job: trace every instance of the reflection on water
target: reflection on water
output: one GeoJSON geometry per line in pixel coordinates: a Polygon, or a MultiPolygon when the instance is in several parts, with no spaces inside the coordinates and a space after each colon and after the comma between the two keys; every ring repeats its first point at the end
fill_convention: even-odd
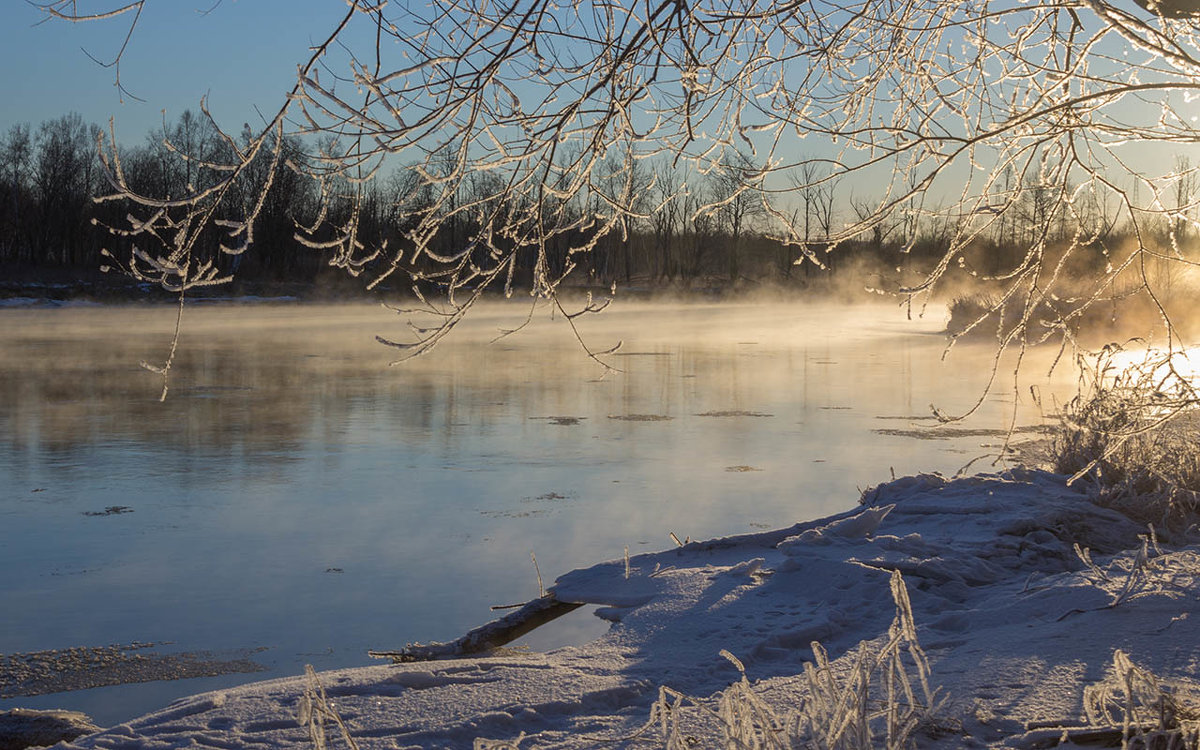
{"type": "MultiPolygon", "coordinates": [[[[169,642],[181,651],[268,649],[259,655],[270,676],[298,673],[306,662],[322,668],[370,663],[365,650],[454,637],[493,616],[487,606],[522,601],[538,594],[530,551],[547,579],[580,565],[670,546],[670,534],[696,539],[786,525],[850,507],[865,487],[902,473],[955,470],[999,441],[1015,402],[1012,388],[1000,390],[971,422],[926,441],[931,402],[949,413],[971,406],[991,370],[990,349],[961,346],[942,364],[941,319],[910,322],[890,306],[849,311],[831,306],[617,306],[583,323],[584,337],[600,349],[625,339],[608,375],[581,353],[566,325],[539,317],[523,332],[488,345],[499,329],[521,322],[525,311],[509,307],[482,309],[457,335],[426,358],[389,368],[392,351],[373,343],[375,333],[394,336],[403,323],[379,307],[200,307],[189,310],[168,401],[159,404],[157,378],[137,365],[164,355],[174,317],[167,308],[0,310],[0,436],[0,653],[139,642],[169,642]]],[[[157,707],[176,696],[244,681],[232,676],[0,701],[0,709],[15,705],[80,708],[107,724],[157,707]]],[[[603,622],[583,612],[528,640],[535,649],[585,639],[603,630],[603,622]]],[[[1021,402],[1018,425],[1040,425],[1038,408],[1021,402]]]]}

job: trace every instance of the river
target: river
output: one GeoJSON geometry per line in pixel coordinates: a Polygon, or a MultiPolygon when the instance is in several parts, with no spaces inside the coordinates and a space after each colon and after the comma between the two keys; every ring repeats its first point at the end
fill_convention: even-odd
{"type": "MultiPolygon", "coordinates": [[[[1001,362],[999,383],[970,421],[938,426],[929,405],[953,414],[979,399],[993,365],[994,344],[959,344],[943,362],[945,311],[934,307],[912,320],[896,305],[618,303],[604,314],[579,320],[584,340],[598,350],[623,342],[607,371],[588,358],[564,321],[540,310],[524,330],[490,344],[499,331],[523,322],[526,307],[498,304],[482,307],[430,355],[398,365],[373,336],[404,336],[405,319],[376,305],[214,304],[188,307],[167,401],[159,403],[159,378],[138,365],[165,357],[175,319],[169,307],[111,306],[0,310],[0,655],[108,645],[158,644],[145,652],[253,660],[263,671],[0,699],[0,710],[14,706],[74,708],[108,725],[161,706],[182,695],[303,670],[374,663],[365,653],[418,641],[449,640],[497,615],[488,606],[524,602],[571,568],[674,545],[671,537],[701,539],[779,527],[846,509],[871,485],[917,471],[955,472],[976,457],[995,453],[1010,423],[1021,441],[1052,422],[1053,403],[1071,392],[1072,374],[1064,364],[1047,380],[1048,353],[1029,358],[1014,389],[1011,358],[1001,362]]],[[[585,641],[608,624],[582,609],[522,641],[535,650],[585,641]]],[[[997,470],[985,457],[972,470],[997,470]]]]}

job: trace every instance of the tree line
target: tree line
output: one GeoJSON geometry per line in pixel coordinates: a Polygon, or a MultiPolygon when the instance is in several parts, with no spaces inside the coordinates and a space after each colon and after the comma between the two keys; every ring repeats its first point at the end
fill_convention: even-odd
{"type": "MultiPolygon", "coordinates": [[[[741,177],[756,166],[741,153],[724,167],[701,175],[667,162],[614,156],[599,166],[594,189],[574,195],[568,205],[552,207],[572,230],[555,236],[545,252],[555,274],[573,263],[576,284],[664,287],[710,287],[765,282],[803,287],[814,282],[814,269],[852,269],[890,277],[924,274],[942,257],[965,223],[981,224],[972,258],[976,275],[998,275],[1019,263],[1031,242],[1061,242],[1082,232],[1090,237],[1093,250],[1074,261],[1087,267],[1107,262],[1108,248],[1124,234],[1119,208],[1085,197],[1066,204],[1051,187],[1023,186],[1016,201],[987,215],[953,216],[917,207],[834,247],[827,241],[844,221],[872,214],[874,206],[833,181],[822,182],[811,163],[793,181],[790,223],[803,243],[800,247],[772,237],[772,219],[758,189],[748,189],[741,177]],[[603,213],[603,202],[621,200],[628,206],[620,225],[599,228],[587,218],[603,213]]],[[[223,274],[250,281],[313,282],[334,260],[324,241],[353,222],[356,234],[371,246],[403,248],[426,210],[441,212],[432,255],[452,256],[495,225],[498,231],[514,208],[494,205],[504,190],[496,173],[478,172],[460,181],[449,201],[434,199],[430,176],[410,167],[374,175],[352,190],[343,176],[323,186],[295,167],[313,152],[293,137],[282,144],[283,159],[258,158],[230,200],[250,216],[256,201],[265,201],[253,224],[253,246],[244,254],[215,252],[222,239],[216,226],[203,237],[223,274]]],[[[128,237],[128,210],[121,200],[106,200],[113,192],[96,144],[102,129],[73,113],[33,126],[18,123],[0,138],[0,261],[10,268],[94,269],[117,265],[134,251],[138,240],[128,237]]],[[[142,194],[170,200],[204,191],[239,144],[190,110],[146,135],[141,144],[121,146],[107,170],[120,169],[127,184],[142,194]]],[[[1181,157],[1178,172],[1192,177],[1175,185],[1172,196],[1177,211],[1164,213],[1157,227],[1177,245],[1187,238],[1191,222],[1186,213],[1196,189],[1194,169],[1181,157]]],[[[518,254],[514,274],[520,281],[532,274],[536,259],[518,254]]],[[[420,275],[422,258],[415,255],[406,271],[420,275]]],[[[370,259],[349,271],[358,273],[384,261],[370,259]]],[[[444,169],[454,169],[453,154],[446,154],[444,169]]],[[[316,154],[334,146],[317,143],[316,154]]]]}
{"type": "MultiPolygon", "coordinates": [[[[603,284],[643,281],[653,285],[792,276],[796,251],[765,238],[762,201],[751,192],[740,193],[732,172],[703,176],[675,170],[668,163],[636,164],[632,177],[633,209],[644,217],[602,234],[578,262],[580,280],[603,284]],[[704,212],[701,207],[729,198],[719,210],[704,212]]],[[[105,200],[113,191],[97,152],[101,128],[74,113],[33,126],[18,123],[0,138],[0,261],[11,267],[95,269],[128,256],[137,243],[126,238],[127,208],[118,200],[105,200]]],[[[253,250],[237,255],[210,253],[224,266],[220,270],[243,279],[310,281],[330,262],[329,253],[322,250],[321,226],[341,227],[353,219],[358,236],[375,245],[402,246],[420,214],[421,205],[434,205],[433,188],[410,167],[375,176],[358,192],[359,205],[353,205],[352,189],[322,208],[322,190],[338,191],[301,176],[291,165],[306,157],[300,143],[292,138],[277,165],[261,157],[232,201],[249,204],[269,181],[265,204],[255,220],[253,250]]],[[[204,190],[215,175],[212,166],[233,161],[228,152],[234,146],[206,118],[189,111],[147,134],[140,144],[122,146],[111,169],[120,169],[129,186],[141,194],[168,201],[204,190]]],[[[435,254],[450,255],[484,229],[482,222],[500,223],[494,206],[487,205],[501,189],[494,174],[473,173],[438,210],[445,213],[434,242],[435,254]]],[[[558,236],[548,251],[551,263],[562,267],[595,229],[584,219],[604,197],[596,193],[561,208],[578,229],[558,236]]],[[[823,197],[823,218],[813,224],[828,229],[833,192],[823,197]]],[[[517,275],[529,274],[533,258],[518,258],[517,275]]],[[[203,240],[213,246],[221,240],[214,232],[203,240]]],[[[619,173],[621,166],[614,161],[602,167],[619,173]]],[[[454,168],[448,153],[445,170],[454,168]]],[[[329,145],[317,144],[318,153],[329,145]]]]}
{"type": "MultiPolygon", "coordinates": [[[[0,260],[10,268],[39,269],[54,268],[101,269],[129,256],[136,244],[120,230],[128,221],[129,208],[119,200],[106,200],[113,192],[97,147],[102,128],[73,113],[34,126],[15,124],[0,139],[0,260]]],[[[204,189],[209,165],[221,159],[223,150],[230,148],[206,119],[186,110],[175,122],[149,133],[141,144],[121,148],[115,165],[138,190],[170,200],[204,189]]],[[[293,236],[293,219],[311,211],[316,198],[308,186],[286,170],[277,170],[265,210],[255,228],[260,241],[255,253],[231,259],[231,271],[244,264],[247,276],[266,279],[310,279],[320,265],[320,258],[297,251],[293,236]]],[[[262,163],[252,170],[251,182],[265,183],[270,164],[262,163]]],[[[250,201],[249,192],[240,198],[250,201]]]]}

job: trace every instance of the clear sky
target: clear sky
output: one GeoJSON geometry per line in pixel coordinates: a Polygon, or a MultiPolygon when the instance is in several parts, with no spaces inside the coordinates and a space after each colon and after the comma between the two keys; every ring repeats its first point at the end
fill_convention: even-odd
{"type": "MultiPolygon", "coordinates": [[[[344,0],[149,0],[122,63],[122,81],[127,89],[145,102],[126,97],[124,103],[114,85],[114,71],[90,60],[84,49],[100,60],[110,60],[119,50],[132,16],[127,15],[104,21],[73,24],[57,20],[44,21],[44,13],[26,0],[0,0],[0,124],[0,137],[15,123],[28,123],[33,126],[71,112],[79,112],[85,120],[105,127],[113,116],[119,142],[135,145],[163,123],[163,110],[171,123],[187,108],[197,109],[200,99],[207,94],[211,110],[225,131],[237,133],[244,122],[257,123],[256,105],[268,118],[276,112],[294,81],[296,64],[308,58],[310,45],[325,37],[347,10],[344,0]]],[[[1173,155],[1189,149],[1170,143],[1163,153],[1141,161],[1159,172],[1170,171],[1173,155]]],[[[82,13],[118,7],[125,0],[90,0],[78,4],[82,13]]],[[[344,58],[335,54],[332,63],[339,73],[344,71],[344,58]]],[[[966,178],[954,172],[949,182],[966,178]]]]}
{"type": "MultiPolygon", "coordinates": [[[[186,108],[197,109],[200,98],[208,94],[210,108],[223,126],[236,132],[243,122],[255,122],[255,106],[274,115],[295,76],[295,65],[306,58],[311,40],[327,32],[347,8],[342,0],[222,0],[214,7],[215,0],[152,0],[147,3],[121,68],[123,86],[146,102],[126,98],[123,104],[114,85],[114,71],[90,60],[84,50],[105,62],[118,51],[132,16],[77,25],[55,20],[38,25],[44,14],[24,0],[4,0],[0,5],[0,96],[0,135],[17,123],[37,124],[75,110],[87,121],[104,126],[114,116],[120,142],[139,142],[150,129],[161,126],[163,109],[172,121],[186,108]]],[[[81,13],[118,6],[117,2],[79,3],[81,13]]]]}

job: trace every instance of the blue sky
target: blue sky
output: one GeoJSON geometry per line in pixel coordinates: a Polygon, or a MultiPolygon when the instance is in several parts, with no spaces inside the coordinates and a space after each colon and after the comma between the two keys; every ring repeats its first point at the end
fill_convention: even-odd
{"type": "MultiPolygon", "coordinates": [[[[114,84],[114,70],[101,67],[88,58],[83,49],[106,61],[119,49],[131,16],[83,24],[52,21],[37,25],[42,12],[22,0],[5,0],[0,8],[0,65],[6,74],[0,78],[0,135],[17,123],[37,124],[76,110],[88,121],[107,127],[109,117],[115,117],[118,139],[126,143],[141,141],[149,130],[161,125],[163,109],[172,121],[186,108],[197,109],[200,98],[208,93],[210,107],[223,126],[235,130],[256,117],[254,106],[273,114],[293,81],[296,64],[305,59],[312,38],[327,32],[346,9],[345,3],[328,0],[223,0],[214,9],[212,0],[152,0],[147,4],[121,68],[124,87],[146,101],[121,100],[114,84]]],[[[80,3],[80,10],[116,6],[118,3],[80,3]]]]}
{"type": "MultiPolygon", "coordinates": [[[[269,118],[277,111],[295,80],[296,64],[307,60],[312,43],[323,40],[348,10],[344,0],[148,0],[121,65],[123,87],[145,102],[126,97],[123,103],[114,83],[114,69],[101,67],[83,51],[107,62],[118,52],[132,18],[130,14],[103,21],[74,24],[58,20],[43,21],[44,14],[25,0],[0,0],[0,63],[5,71],[20,71],[0,77],[0,137],[15,123],[37,124],[71,112],[79,112],[86,121],[107,128],[110,116],[115,119],[117,141],[132,146],[163,126],[163,109],[170,124],[186,109],[198,110],[200,99],[207,94],[210,109],[225,132],[238,133],[243,122],[259,123],[256,106],[269,118]]],[[[81,13],[115,8],[127,0],[93,0],[79,3],[81,13]]],[[[335,51],[330,62],[338,73],[345,71],[345,57],[335,51]]],[[[822,144],[806,143],[805,149],[821,148],[822,144]]]]}
{"type": "MultiPolygon", "coordinates": [[[[348,9],[342,0],[149,0],[121,67],[124,86],[144,102],[127,97],[123,103],[114,85],[114,71],[94,63],[83,50],[103,60],[111,59],[120,47],[131,17],[127,15],[106,21],[75,24],[54,20],[42,23],[43,13],[25,0],[0,0],[0,62],[6,74],[0,77],[0,137],[18,122],[34,126],[72,111],[80,113],[85,120],[105,127],[114,116],[118,141],[127,145],[139,143],[162,124],[163,110],[171,123],[187,108],[197,109],[200,99],[207,94],[211,110],[226,132],[238,132],[243,122],[257,123],[256,105],[269,117],[277,110],[294,81],[296,64],[308,58],[310,45],[328,33],[348,9]]],[[[1190,151],[1185,147],[1172,145],[1139,162],[1152,164],[1155,171],[1169,171],[1173,154],[1190,151]]],[[[78,3],[83,12],[112,8],[125,0],[94,0],[78,3]]],[[[951,184],[968,177],[960,169],[947,178],[951,184]]],[[[335,54],[332,63],[339,72],[344,70],[344,57],[335,54]]],[[[821,149],[821,144],[804,144],[798,148],[821,149]]]]}

